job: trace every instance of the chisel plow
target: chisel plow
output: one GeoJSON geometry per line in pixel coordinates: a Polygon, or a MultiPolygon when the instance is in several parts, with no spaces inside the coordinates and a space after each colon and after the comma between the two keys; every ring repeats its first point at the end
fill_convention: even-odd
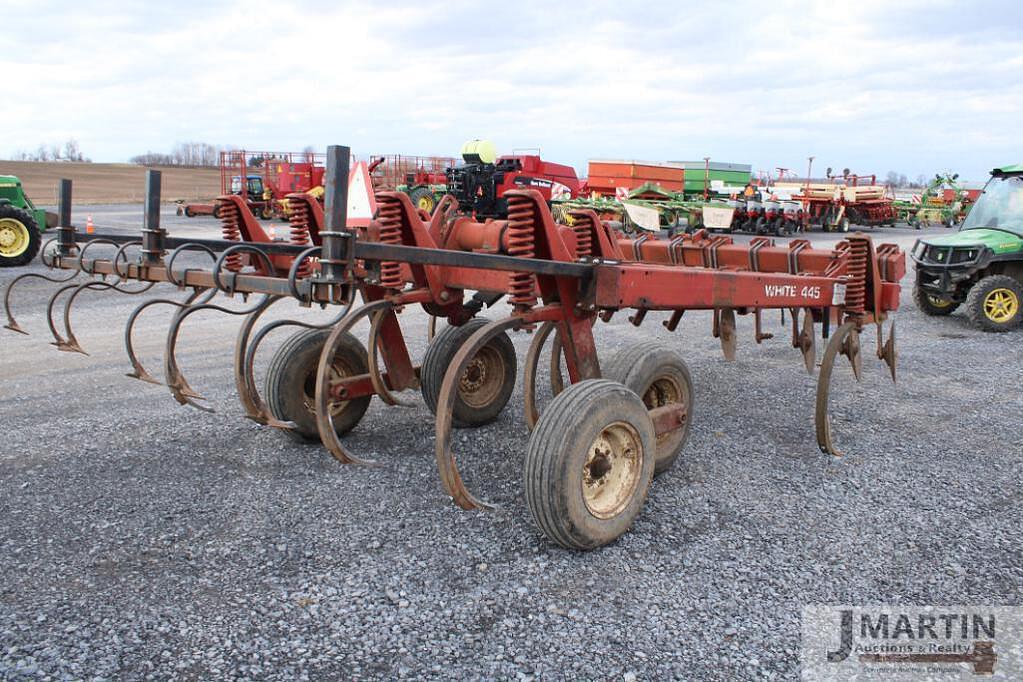
{"type": "Polygon", "coordinates": [[[782,246],[760,237],[745,245],[701,232],[669,239],[623,237],[588,210],[572,211],[570,226],[557,223],[539,192],[510,190],[508,219],[480,221],[460,213],[453,198],[445,198],[430,217],[418,212],[404,193],[378,192],[374,218],[356,227],[347,221],[349,153],[346,147],[329,148],[325,207],[300,194],[290,197],[291,239],[287,242],[267,240],[244,205],[227,196],[219,200],[225,239],[172,238],[159,224],[159,173],[149,171],[142,238],[117,234],[80,234],[70,225],[71,185],[61,181],[59,229],[41,256],[55,274],[28,273],[12,281],[4,296],[9,329],[24,333],[11,313],[11,291],[22,278],[44,278],[58,285],[48,305],[49,326],[58,350],[85,353],[71,326],[71,304],[88,290],[138,295],[164,283],[183,292],[180,298],[148,297],[130,314],[123,334],[133,377],[154,384],[161,381],[142,365],[134,349],[134,328],[142,312],[158,306],[173,310],[164,349],[163,382],[179,403],[209,410],[183,374],[175,356],[181,326],[198,311],[216,311],[242,317],[234,352],[235,385],[246,417],[319,442],[342,464],[374,464],[347,448],[341,437],[359,423],[374,395],[387,405],[404,406],[402,391],[418,388],[436,418],[436,461],[444,490],[462,509],[491,508],[462,482],[451,437],[453,428],[479,427],[495,419],[510,400],[517,375],[517,357],[508,332],[522,330],[534,333],[524,360],[525,421],[531,432],[525,462],[525,496],[534,521],[551,540],[568,548],[587,549],[609,543],[627,530],[641,510],[652,478],[675,462],[687,438],[692,417],[693,385],[687,364],[662,341],[634,344],[602,364],[598,358],[594,324],[626,309],[639,327],[649,312],[669,311],[664,327],[673,332],[686,311],[709,310],[726,359],[734,359],[737,345],[736,315],[753,315],[757,344],[771,337],[760,323],[764,310],[779,310],[791,320],[791,340],[811,374],[816,368],[816,323],[828,341],[819,366],[815,431],[821,451],[837,455],[828,418],[829,384],[838,355],[846,356],[859,380],[862,366],[861,331],[877,326],[877,356],[896,374],[894,322],[884,334],[884,323],[898,305],[905,255],[891,244],[874,246],[868,236],[854,235],[833,249],[817,249],[803,239],[782,246]],[[417,304],[430,315],[429,345],[421,364],[413,363],[399,319],[402,311],[417,304]],[[270,358],[261,390],[253,373],[258,349],[271,331],[287,326],[300,327],[270,358]],[[289,319],[262,322],[263,316],[282,299],[325,310],[318,324],[289,319]],[[540,413],[536,399],[538,366],[548,357],[553,398],[540,413]],[[508,314],[495,320],[477,315],[503,298],[512,306],[508,314]],[[363,319],[370,323],[366,345],[351,333],[363,319]],[[220,306],[223,296],[244,298],[244,308],[220,306]],[[62,325],[55,320],[59,298],[64,297],[62,325]],[[449,324],[434,335],[438,318],[449,324]]]}

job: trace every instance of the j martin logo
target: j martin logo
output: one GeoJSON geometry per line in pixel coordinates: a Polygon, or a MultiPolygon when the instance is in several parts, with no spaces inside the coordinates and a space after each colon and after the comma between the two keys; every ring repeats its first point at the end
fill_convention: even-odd
{"type": "Polygon", "coordinates": [[[848,607],[811,606],[803,609],[802,673],[805,680],[920,679],[971,679],[977,676],[999,679],[1020,679],[1023,675],[1021,663],[1021,628],[1023,609],[1003,607],[908,607],[904,606],[848,607]]]}

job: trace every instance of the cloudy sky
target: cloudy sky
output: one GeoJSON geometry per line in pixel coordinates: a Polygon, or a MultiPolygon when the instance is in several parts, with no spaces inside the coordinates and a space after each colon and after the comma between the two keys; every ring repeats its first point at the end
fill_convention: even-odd
{"type": "Polygon", "coordinates": [[[219,1],[136,2],[0,0],[5,45],[0,63],[9,85],[0,114],[0,156],[76,138],[85,154],[97,161],[121,161],[143,151],[169,151],[175,142],[198,141],[275,151],[348,143],[356,153],[456,154],[462,141],[479,136],[493,140],[500,151],[539,146],[544,156],[584,169],[588,158],[699,159],[752,163],[758,170],[786,166],[804,172],[808,155],[816,156],[815,169],[848,167],[861,173],[897,171],[912,177],[949,169],[980,180],[993,165],[1023,161],[1023,1],[857,0],[842,3],[771,0],[715,2],[448,2],[440,3],[219,1]]]}

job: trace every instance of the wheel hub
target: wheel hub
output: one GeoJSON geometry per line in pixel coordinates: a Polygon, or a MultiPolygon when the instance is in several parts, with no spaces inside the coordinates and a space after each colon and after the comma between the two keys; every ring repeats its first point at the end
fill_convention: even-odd
{"type": "Polygon", "coordinates": [[[459,383],[459,394],[463,402],[473,407],[484,407],[494,400],[500,392],[504,370],[503,360],[498,352],[490,346],[486,346],[477,353],[461,376],[459,383]]]}
{"type": "MultiPolygon", "coordinates": [[[[306,409],[311,413],[315,413],[315,394],[316,386],[317,366],[315,363],[308,374],[304,383],[304,397],[303,402],[306,409]]],[[[333,392],[334,387],[353,374],[352,369],[342,362],[336,360],[331,368],[329,384],[333,392]]],[[[328,406],[332,418],[339,416],[348,404],[348,400],[331,400],[328,406]]]]}
{"type": "Polygon", "coordinates": [[[1019,309],[1019,300],[1015,293],[1009,289],[1005,288],[993,289],[985,298],[984,303],[984,311],[986,316],[991,320],[997,323],[1005,323],[1012,319],[1017,313],[1019,309]]]}
{"type": "MultiPolygon", "coordinates": [[[[673,378],[665,376],[657,379],[652,383],[642,396],[643,403],[649,411],[667,405],[687,402],[681,388],[673,378]]],[[[657,435],[658,446],[676,436],[675,432],[669,432],[657,435]]]]}
{"type": "Polygon", "coordinates": [[[590,513],[601,519],[612,518],[622,512],[633,498],[640,480],[642,467],[642,446],[640,436],[632,426],[624,422],[615,422],[604,428],[591,445],[583,469],[583,499],[590,513]]]}
{"type": "Polygon", "coordinates": [[[27,227],[19,221],[11,218],[0,219],[0,255],[7,257],[15,257],[20,255],[28,249],[30,238],[27,227]]]}

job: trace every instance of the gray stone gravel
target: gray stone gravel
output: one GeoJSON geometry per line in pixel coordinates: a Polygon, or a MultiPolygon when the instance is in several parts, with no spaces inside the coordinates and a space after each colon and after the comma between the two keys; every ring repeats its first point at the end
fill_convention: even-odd
{"type": "MultiPolygon", "coordinates": [[[[869,353],[862,385],[842,366],[833,396],[835,428],[846,457],[824,457],[815,447],[812,417],[815,385],[772,314],[767,322],[779,336],[757,347],[752,340],[752,320],[740,317],[740,359],[724,363],[705,314],[687,315],[676,334],[668,334],[654,314],[637,330],[621,316],[597,329],[602,358],[640,339],[657,338],[686,356],[695,380],[697,410],[690,439],[677,466],[655,482],[641,520],[617,544],[584,555],[561,550],[544,539],[530,521],[520,482],[527,435],[521,412],[521,378],[510,406],[491,427],[457,433],[457,447],[469,486],[501,506],[495,513],[460,512],[443,495],[433,462],[433,423],[420,398],[410,409],[387,408],[377,400],[346,443],[382,466],[362,469],[339,465],[319,446],[300,444],[239,417],[230,366],[235,320],[210,314],[188,322],[180,363],[216,412],[208,415],[176,404],[165,389],[129,380],[119,334],[135,299],[86,294],[74,320],[90,358],[49,348],[42,308],[48,287],[32,281],[15,300],[19,320],[34,336],[0,335],[0,414],[4,428],[0,470],[0,677],[15,679],[229,677],[254,679],[421,678],[510,679],[792,679],[799,675],[800,608],[808,603],[1019,604],[1023,582],[1020,491],[1023,454],[1023,332],[995,336],[972,330],[961,312],[943,320],[924,318],[904,290],[899,320],[900,382],[894,387],[869,353]]],[[[139,352],[157,370],[167,311],[145,317],[139,352]]],[[[424,350],[426,317],[411,309],[401,316],[417,358],[424,350]]],[[[919,233],[889,230],[906,247],[919,233]]],[[[521,357],[531,338],[514,336],[521,357]]],[[[18,273],[0,270],[0,286],[18,273]]]]}

